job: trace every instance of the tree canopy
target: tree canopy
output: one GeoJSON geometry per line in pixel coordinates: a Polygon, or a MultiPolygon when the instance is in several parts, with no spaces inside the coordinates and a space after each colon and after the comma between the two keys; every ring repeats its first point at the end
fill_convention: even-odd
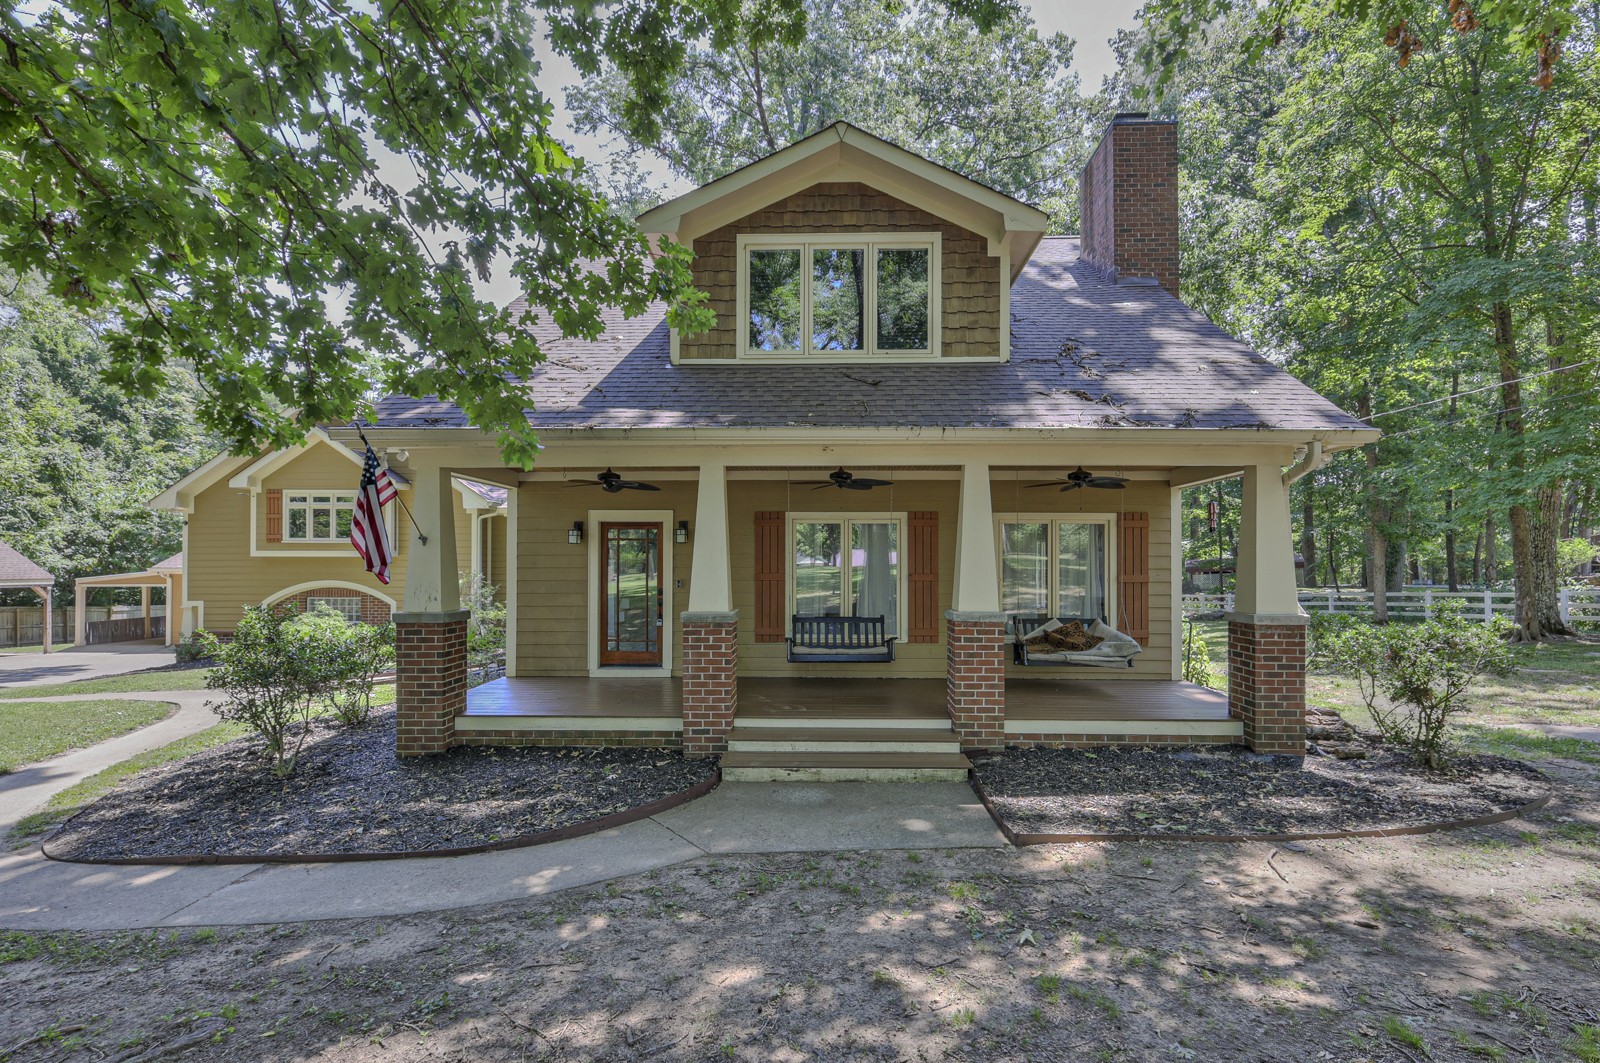
{"type": "Polygon", "coordinates": [[[803,38],[771,40],[743,32],[722,45],[709,42],[689,50],[680,74],[666,85],[654,128],[641,129],[634,123],[632,88],[621,72],[586,81],[568,92],[568,103],[580,132],[611,132],[631,152],[649,151],[663,158],[674,173],[696,184],[706,183],[842,119],[969,177],[1051,212],[1056,231],[1074,231],[1077,179],[1095,129],[1092,108],[1071,68],[1074,42],[1063,34],[1040,34],[1024,11],[1004,12],[985,29],[973,21],[948,19],[931,0],[806,0],[807,32],[803,38]]]}
{"type": "MultiPolygon", "coordinates": [[[[662,299],[673,322],[692,330],[709,322],[679,247],[653,257],[630,221],[611,209],[553,129],[533,47],[542,21],[553,48],[589,75],[612,70],[628,91],[620,119],[640,138],[650,138],[690,50],[800,41],[808,25],[801,0],[624,0],[603,6],[542,0],[526,5],[484,0],[406,0],[377,8],[341,0],[109,0],[67,0],[38,7],[13,0],[0,10],[0,263],[19,275],[41,274],[58,295],[117,317],[122,327],[108,330],[107,378],[132,396],[157,397],[186,365],[202,389],[202,420],[237,449],[295,442],[309,423],[349,420],[372,391],[449,398],[500,439],[508,460],[530,463],[537,445],[523,415],[530,398],[517,383],[542,358],[538,343],[507,311],[477,296],[472,281],[504,257],[534,306],[570,336],[594,336],[607,305],[633,314],[662,299]],[[379,166],[386,152],[409,171],[403,184],[379,166]]],[[[946,0],[949,14],[990,26],[1015,7],[1013,0],[946,0]]]]}

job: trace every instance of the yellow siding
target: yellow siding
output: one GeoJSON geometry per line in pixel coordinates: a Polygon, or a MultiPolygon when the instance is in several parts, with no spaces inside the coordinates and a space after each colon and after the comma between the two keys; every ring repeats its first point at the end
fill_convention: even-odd
{"type": "Polygon", "coordinates": [[[669,599],[667,622],[672,630],[672,664],[675,675],[682,655],[678,616],[687,606],[693,544],[673,545],[671,532],[677,520],[689,520],[692,528],[697,485],[691,481],[657,481],[662,491],[608,494],[598,489],[577,489],[558,483],[524,484],[517,493],[518,517],[519,583],[516,649],[519,675],[587,675],[589,638],[589,557],[598,529],[590,520],[589,510],[669,510],[673,513],[663,532],[672,553],[675,585],[669,599]],[[574,520],[585,521],[585,543],[579,547],[567,544],[567,531],[574,520]]]}
{"type": "Polygon", "coordinates": [[[485,538],[488,548],[487,579],[496,587],[496,598],[503,603],[506,599],[506,543],[507,519],[503,514],[485,522],[485,538]]]}
{"type": "MultiPolygon", "coordinates": [[[[395,536],[396,557],[391,567],[391,584],[386,588],[365,571],[362,561],[346,543],[267,543],[265,536],[265,495],[257,495],[256,550],[272,552],[266,556],[251,556],[251,494],[248,490],[229,488],[225,479],[198,495],[189,521],[185,560],[188,603],[204,602],[203,624],[207,629],[224,633],[233,630],[247,605],[258,604],[288,587],[327,582],[356,585],[401,602],[411,537],[409,522],[400,513],[395,536]],[[329,557],[306,556],[320,552],[337,554],[329,557]]],[[[359,467],[324,444],[315,446],[265,479],[264,489],[354,489],[359,481],[359,467]]],[[[470,539],[462,538],[462,512],[457,504],[458,551],[464,571],[470,560],[470,539]]]]}
{"type": "MultiPolygon", "coordinates": [[[[740,614],[739,671],[745,675],[939,678],[946,673],[943,612],[951,605],[960,486],[952,480],[900,480],[890,495],[887,489],[861,493],[790,488],[780,481],[733,480],[728,484],[733,604],[740,614]],[[939,643],[899,643],[892,664],[788,664],[783,643],[756,643],[754,633],[755,514],[759,511],[834,513],[883,513],[891,507],[896,512],[933,511],[939,513],[939,643]]],[[[521,675],[587,675],[589,635],[589,542],[598,530],[589,523],[588,508],[626,507],[671,509],[674,519],[694,520],[695,483],[659,480],[660,494],[607,496],[595,490],[593,495],[557,484],[524,485],[519,494],[518,668],[521,675]],[[586,545],[568,546],[565,535],[573,520],[586,521],[586,545]]],[[[1018,678],[1169,679],[1171,660],[1171,539],[1169,489],[1164,483],[1131,483],[1125,492],[1064,493],[1023,490],[1009,477],[991,485],[997,519],[1013,513],[1094,513],[1147,512],[1150,516],[1150,639],[1133,669],[1009,668],[1018,678]]],[[[693,543],[674,548],[674,578],[682,585],[674,591],[670,622],[674,630],[673,671],[678,674],[681,654],[676,634],[677,614],[686,608],[693,543]]]]}

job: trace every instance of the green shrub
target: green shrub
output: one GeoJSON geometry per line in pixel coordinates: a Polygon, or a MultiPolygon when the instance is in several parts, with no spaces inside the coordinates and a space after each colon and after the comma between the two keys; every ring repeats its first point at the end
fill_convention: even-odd
{"type": "Polygon", "coordinates": [[[178,643],[175,648],[177,662],[182,664],[214,659],[220,651],[221,643],[217,637],[202,628],[196,628],[188,638],[178,643]]]}
{"type": "Polygon", "coordinates": [[[208,688],[221,692],[224,699],[209,705],[222,719],[246,725],[261,738],[275,773],[282,777],[291,773],[315,717],[322,712],[322,685],[327,667],[320,654],[308,653],[308,640],[294,637],[286,630],[297,615],[290,608],[247,606],[230,642],[218,653],[218,665],[207,678],[208,688]]]}
{"type": "Polygon", "coordinates": [[[1184,680],[1201,686],[1219,689],[1224,686],[1223,678],[1212,661],[1209,648],[1192,620],[1185,619],[1182,649],[1182,671],[1184,680]]]}
{"type": "Polygon", "coordinates": [[[1327,640],[1323,660],[1333,669],[1356,679],[1362,696],[1384,739],[1405,746],[1418,763],[1435,769],[1445,767],[1449,727],[1453,719],[1467,711],[1462,698],[1483,675],[1508,676],[1518,667],[1518,654],[1509,641],[1509,624],[1501,617],[1488,624],[1464,617],[1457,602],[1449,601],[1437,606],[1429,620],[1414,624],[1350,625],[1327,640]]]}
{"type": "Polygon", "coordinates": [[[326,698],[335,718],[345,725],[361,726],[370,720],[375,675],[392,667],[394,659],[394,630],[391,623],[379,626],[350,622],[340,613],[321,604],[316,610],[293,618],[285,625],[284,632],[306,669],[308,684],[326,698]]]}
{"type": "Polygon", "coordinates": [[[469,680],[474,685],[487,679],[495,665],[503,660],[506,648],[506,606],[496,599],[497,587],[479,576],[463,577],[461,583],[462,606],[470,610],[467,651],[469,680]]]}

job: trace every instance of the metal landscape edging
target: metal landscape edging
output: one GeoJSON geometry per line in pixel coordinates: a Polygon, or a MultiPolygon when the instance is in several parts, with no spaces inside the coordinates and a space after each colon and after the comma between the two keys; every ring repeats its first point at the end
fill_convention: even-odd
{"type": "Polygon", "coordinates": [[[545,831],[473,845],[436,849],[320,854],[188,854],[171,856],[121,857],[86,859],[53,856],[46,848],[46,844],[69,825],[83,810],[64,821],[40,843],[40,851],[49,860],[64,863],[124,866],[181,866],[338,863],[455,857],[525,848],[581,837],[642,820],[688,803],[711,792],[722,782],[720,767],[711,776],[687,789],[639,806],[599,818],[545,831]]]}
{"type": "Polygon", "coordinates": [[[1413,836],[1490,825],[1519,817],[1546,807],[1553,795],[1548,793],[1507,810],[1476,817],[1410,826],[1370,828],[1339,831],[1288,832],[1269,834],[1179,834],[1120,832],[1037,833],[1015,831],[1001,816],[974,771],[969,770],[969,784],[1002,833],[1013,846],[1020,847],[1051,844],[1133,841],[1237,843],[1244,842],[1284,842],[1413,836]]]}

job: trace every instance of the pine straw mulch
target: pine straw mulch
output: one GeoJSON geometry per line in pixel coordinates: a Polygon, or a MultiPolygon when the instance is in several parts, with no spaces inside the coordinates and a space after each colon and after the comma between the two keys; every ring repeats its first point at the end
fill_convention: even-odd
{"type": "Polygon", "coordinates": [[[135,776],[72,818],[44,846],[51,857],[69,860],[271,855],[278,856],[423,851],[482,845],[584,823],[675,795],[709,779],[717,768],[714,760],[687,760],[676,750],[625,748],[456,748],[443,755],[400,760],[395,754],[395,719],[393,709],[377,712],[364,728],[319,724],[289,779],[274,777],[254,736],[242,738],[135,776]]]}
{"type": "Polygon", "coordinates": [[[1448,773],[1419,770],[1402,751],[1368,740],[1362,758],[1314,754],[1304,758],[1260,756],[1237,747],[1201,746],[1184,748],[1016,749],[975,761],[976,776],[1007,827],[1020,834],[1274,835],[1414,827],[1475,818],[1512,809],[1550,793],[1544,774],[1523,763],[1495,756],[1459,755],[1448,773]]]}

